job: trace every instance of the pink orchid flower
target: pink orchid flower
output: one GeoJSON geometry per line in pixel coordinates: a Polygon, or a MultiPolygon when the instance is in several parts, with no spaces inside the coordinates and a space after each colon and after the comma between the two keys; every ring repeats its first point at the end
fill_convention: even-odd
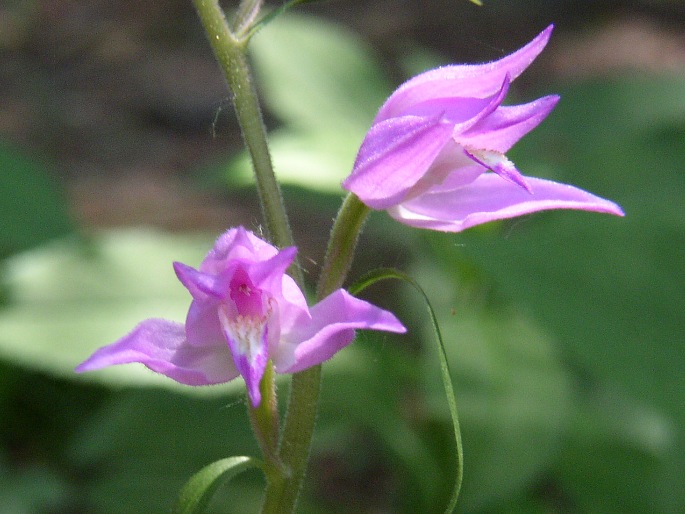
{"type": "Polygon", "coordinates": [[[450,232],[458,232],[478,224],[550,209],[573,209],[623,215],[621,208],[616,204],[569,185],[523,176],[505,154],[518,140],[538,125],[551,111],[559,100],[558,96],[547,96],[523,105],[502,106],[510,83],[526,69],[545,47],[554,28],[550,26],[523,48],[495,62],[477,65],[453,65],[430,70],[407,81],[392,94],[381,108],[360,148],[352,173],[343,183],[343,187],[352,192],[371,209],[386,210],[395,219],[410,226],[450,232]]]}
{"type": "Polygon", "coordinates": [[[183,384],[197,386],[228,382],[240,375],[244,378],[251,403],[255,408],[261,403],[260,382],[270,358],[277,373],[294,373],[327,360],[354,339],[356,328],[402,333],[406,330],[393,314],[354,297],[342,289],[337,290],[310,309],[302,292],[291,277],[285,274],[296,254],[294,246],[280,250],[241,227],[229,230],[220,237],[197,270],[181,263],[173,263],[176,275],[193,297],[185,324],[159,319],[149,319],[142,322],[127,335],[115,342],[98,350],[75,369],[80,373],[119,364],[138,362],[183,384]]]}

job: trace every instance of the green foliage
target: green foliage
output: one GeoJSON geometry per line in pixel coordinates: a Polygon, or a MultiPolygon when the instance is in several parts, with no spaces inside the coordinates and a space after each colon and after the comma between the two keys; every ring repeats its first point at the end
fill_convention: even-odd
{"type": "MultiPolygon", "coordinates": [[[[189,478],[209,463],[235,453],[258,451],[252,437],[243,402],[232,397],[211,400],[185,396],[148,388],[123,392],[114,396],[86,420],[82,419],[79,429],[70,440],[65,450],[68,466],[77,473],[90,469],[99,469],[105,472],[81,476],[78,481],[79,494],[88,512],[111,513],[128,513],[169,512],[182,487],[189,478]]],[[[259,501],[264,480],[260,477],[251,477],[251,482],[241,482],[240,495],[236,495],[233,482],[220,490],[218,496],[226,489],[232,496],[231,509],[209,505],[208,512],[249,512],[259,501]]]]}
{"type": "Polygon", "coordinates": [[[19,152],[0,141],[0,259],[44,242],[52,238],[62,236],[71,231],[72,227],[68,218],[63,195],[57,182],[41,162],[19,152]]]}
{"type": "Polygon", "coordinates": [[[462,237],[428,235],[446,263],[456,251],[479,263],[506,297],[515,299],[519,308],[531,313],[557,340],[583,392],[572,412],[573,423],[555,473],[574,501],[588,511],[679,512],[685,504],[683,481],[685,474],[685,434],[683,371],[685,323],[681,313],[685,300],[681,257],[685,254],[685,219],[679,206],[685,202],[685,184],[681,168],[685,155],[684,138],[685,84],[681,77],[654,77],[579,84],[561,91],[563,101],[541,129],[525,138],[511,154],[523,173],[554,177],[619,201],[628,215],[622,220],[583,213],[548,213],[506,224],[501,232],[466,234],[462,237]]]}
{"type": "Polygon", "coordinates": [[[369,273],[349,288],[350,294],[356,294],[371,285],[381,280],[392,279],[400,280],[410,285],[418,292],[425,304],[426,310],[432,329],[431,340],[435,343],[440,365],[440,373],[449,411],[454,433],[455,445],[454,451],[455,457],[455,468],[453,472],[455,478],[449,502],[445,513],[450,514],[455,508],[463,480],[463,451],[458,412],[448,360],[439,324],[429,298],[421,286],[410,276],[398,270],[385,268],[381,268],[369,273]]]}
{"type": "MultiPolygon", "coordinates": [[[[421,259],[410,272],[430,293],[445,340],[453,380],[456,386],[463,435],[464,457],[464,483],[459,505],[459,511],[470,512],[489,511],[497,501],[509,500],[513,495],[531,486],[541,473],[550,465],[558,451],[568,426],[572,394],[569,374],[560,361],[551,338],[532,320],[505,303],[485,301],[487,284],[480,282],[478,288],[471,287],[471,294],[465,294],[466,281],[451,256],[460,252],[456,246],[435,245],[433,259],[421,259]]],[[[441,384],[427,360],[422,369],[430,413],[446,425],[446,413],[441,400],[441,384]]],[[[416,312],[416,307],[409,303],[408,312],[416,312]]],[[[426,338],[431,330],[426,322],[426,338]]]]}

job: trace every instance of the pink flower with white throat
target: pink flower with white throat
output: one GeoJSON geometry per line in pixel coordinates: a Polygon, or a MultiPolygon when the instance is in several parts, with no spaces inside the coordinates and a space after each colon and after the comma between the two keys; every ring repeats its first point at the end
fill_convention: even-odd
{"type": "Polygon", "coordinates": [[[258,406],[262,400],[259,385],[267,364],[271,360],[277,373],[294,373],[318,364],[328,359],[354,339],[356,328],[401,333],[407,331],[393,314],[352,296],[340,288],[309,309],[302,292],[286,271],[297,253],[294,247],[279,250],[240,226],[224,233],[216,242],[197,270],[184,264],[174,263],[176,275],[193,297],[185,324],[161,319],[149,319],[142,322],[130,333],[117,341],[96,351],[75,369],[79,372],[95,370],[113,365],[138,362],[181,383],[196,386],[228,382],[240,375],[244,378],[252,407],[258,406]]]}
{"type": "Polygon", "coordinates": [[[550,209],[573,209],[623,215],[621,208],[614,203],[572,186],[532,177],[523,176],[505,154],[522,137],[537,126],[551,111],[559,100],[557,96],[547,96],[523,105],[502,106],[511,82],[527,68],[545,47],[553,30],[551,25],[524,47],[500,60],[488,64],[446,66],[422,73],[401,85],[382,106],[361,146],[351,174],[343,183],[343,187],[353,193],[370,208],[387,211],[394,219],[411,226],[449,232],[458,232],[478,224],[550,209]]]}

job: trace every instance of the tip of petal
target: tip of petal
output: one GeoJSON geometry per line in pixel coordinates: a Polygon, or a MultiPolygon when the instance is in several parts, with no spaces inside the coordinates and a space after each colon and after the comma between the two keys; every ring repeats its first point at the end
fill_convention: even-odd
{"type": "Polygon", "coordinates": [[[562,209],[578,210],[624,216],[623,210],[615,203],[570,185],[532,177],[526,177],[534,194],[530,194],[519,188],[513,187],[493,173],[485,173],[467,187],[430,193],[388,211],[391,216],[404,224],[420,228],[449,232],[459,232],[479,224],[521,216],[541,211],[562,209]]]}

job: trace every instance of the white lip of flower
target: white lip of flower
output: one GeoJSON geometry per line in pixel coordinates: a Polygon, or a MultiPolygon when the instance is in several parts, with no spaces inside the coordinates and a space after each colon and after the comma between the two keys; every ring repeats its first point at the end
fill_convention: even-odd
{"type": "Polygon", "coordinates": [[[470,154],[479,160],[483,164],[490,169],[499,166],[514,166],[513,162],[508,159],[505,154],[494,150],[474,148],[465,145],[464,149],[470,154]]]}
{"type": "Polygon", "coordinates": [[[272,311],[271,298],[267,312],[263,315],[245,315],[239,314],[234,317],[228,315],[225,308],[219,308],[218,312],[221,324],[227,336],[233,341],[236,346],[235,350],[240,354],[246,356],[250,362],[256,356],[266,343],[265,338],[267,327],[267,323],[272,311]]]}
{"type": "Polygon", "coordinates": [[[532,195],[532,191],[525,179],[518,171],[512,161],[507,158],[505,154],[495,150],[474,148],[465,145],[464,152],[474,160],[491,171],[521,187],[532,195]]]}
{"type": "Polygon", "coordinates": [[[245,355],[251,360],[253,356],[262,347],[266,330],[267,316],[248,316],[238,315],[233,319],[229,319],[221,309],[220,314],[222,323],[227,333],[231,339],[237,343],[237,350],[240,354],[245,355]]]}

